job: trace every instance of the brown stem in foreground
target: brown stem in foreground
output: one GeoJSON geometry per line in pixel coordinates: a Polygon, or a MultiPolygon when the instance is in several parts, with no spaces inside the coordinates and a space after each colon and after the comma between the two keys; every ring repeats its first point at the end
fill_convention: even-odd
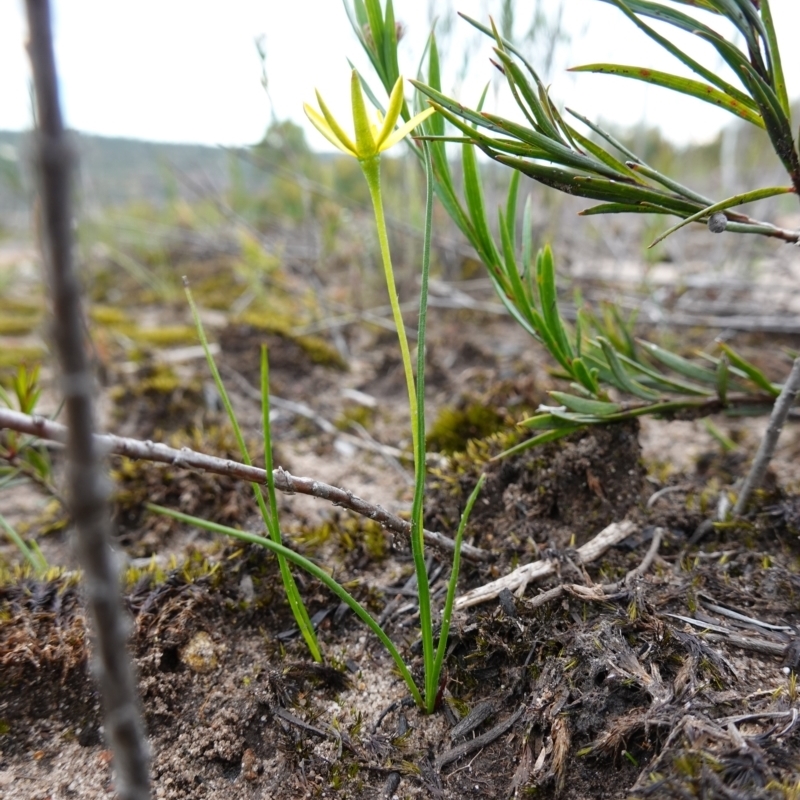
{"type": "MultiPolygon", "coordinates": [[[[105,452],[140,460],[145,460],[205,471],[261,484],[266,483],[266,471],[260,468],[203,454],[187,448],[175,449],[162,444],[109,435],[95,435],[97,446],[105,452]]],[[[286,494],[298,493],[316,497],[348,509],[377,522],[387,529],[409,538],[411,526],[409,522],[392,514],[380,506],[371,504],[349,491],[310,478],[294,476],[281,468],[274,470],[275,487],[286,494]]],[[[5,428],[35,436],[41,439],[64,444],[68,440],[66,427],[40,416],[31,416],[0,407],[0,430],[5,428]]],[[[454,549],[454,540],[442,534],[425,530],[425,544],[451,554],[454,549]]],[[[461,549],[462,558],[474,562],[482,562],[490,559],[490,554],[486,551],[465,543],[461,549]]]]}
{"type": "Polygon", "coordinates": [[[110,521],[108,511],[109,482],[103,472],[98,444],[94,437],[92,398],[93,382],[85,349],[80,287],[72,262],[71,174],[74,160],[61,115],[48,0],[26,0],[29,34],[29,54],[32,66],[38,117],[37,162],[41,201],[41,230],[45,263],[48,268],[54,308],[53,336],[62,372],[61,381],[68,424],[66,439],[69,457],[68,488],[69,503],[76,528],[77,551],[85,576],[85,591],[95,630],[99,679],[104,708],[105,731],[112,750],[120,797],[124,800],[149,800],[148,749],[140,716],[133,673],[127,650],[127,628],[122,612],[118,574],[110,543],[110,521]]]}

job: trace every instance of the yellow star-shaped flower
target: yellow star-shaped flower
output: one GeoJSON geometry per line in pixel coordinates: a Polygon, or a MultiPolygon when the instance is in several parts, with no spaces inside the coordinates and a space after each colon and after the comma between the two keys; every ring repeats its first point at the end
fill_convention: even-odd
{"type": "Polygon", "coordinates": [[[387,113],[384,119],[379,111],[375,113],[374,122],[369,119],[357,71],[353,70],[351,80],[352,113],[355,132],[354,141],[344,130],[335,119],[317,90],[317,98],[321,114],[308,104],[304,104],[305,113],[313,124],[332,144],[345,153],[363,161],[373,158],[403,139],[426,118],[434,113],[434,108],[429,108],[415,116],[396,130],[395,129],[404,101],[402,77],[398,78],[391,93],[387,113]]]}

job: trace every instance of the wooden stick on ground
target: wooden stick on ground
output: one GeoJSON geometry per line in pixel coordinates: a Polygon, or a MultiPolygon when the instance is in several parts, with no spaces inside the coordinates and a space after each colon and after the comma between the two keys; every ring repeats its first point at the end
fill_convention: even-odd
{"type": "MultiPolygon", "coordinates": [[[[540,560],[522,566],[507,575],[458,597],[455,602],[456,609],[462,609],[482,603],[497,597],[503,589],[516,590],[521,597],[529,582],[549,576],[555,572],[556,562],[552,560],[540,560]]],[[[591,563],[611,547],[623,541],[636,530],[636,524],[627,520],[620,523],[613,523],[604,529],[588,542],[578,548],[578,563],[591,563]]]]}

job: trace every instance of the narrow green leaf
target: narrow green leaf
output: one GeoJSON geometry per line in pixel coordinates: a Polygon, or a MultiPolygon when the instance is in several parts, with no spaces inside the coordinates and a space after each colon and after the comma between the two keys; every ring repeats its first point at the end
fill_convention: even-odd
{"type": "Polygon", "coordinates": [[[392,85],[388,85],[391,78],[385,70],[386,65],[382,57],[384,50],[384,26],[383,17],[380,0],[364,0],[366,7],[368,22],[368,30],[364,32],[367,39],[371,38],[373,47],[377,58],[383,66],[386,79],[385,87],[388,93],[392,85]]]}
{"type": "Polygon", "coordinates": [[[742,34],[747,44],[750,56],[756,69],[765,74],[766,69],[762,59],[757,35],[764,35],[761,19],[752,4],[752,0],[747,0],[747,3],[741,3],[734,0],[709,0],[710,4],[714,5],[724,17],[731,21],[742,34]]]}
{"type": "Polygon", "coordinates": [[[630,160],[636,163],[644,163],[637,156],[611,134],[598,125],[594,123],[586,117],[567,107],[566,111],[579,120],[609,143],[630,160]]]}
{"type": "MultiPolygon", "coordinates": [[[[216,388],[231,425],[243,462],[249,466],[252,462],[239,423],[211,352],[198,310],[188,285],[185,285],[185,293],[205,356],[216,388]]],[[[300,598],[299,592],[286,562],[279,557],[278,562],[287,598],[299,628],[303,634],[313,658],[319,662],[322,658],[306,609],[300,598]],[[310,629],[311,636],[306,638],[310,629]]],[[[265,502],[261,486],[256,483],[250,483],[265,525],[276,543],[280,542],[280,531],[277,518],[270,514],[265,502]]],[[[264,434],[268,435],[268,427],[264,434]]]]}
{"type": "Polygon", "coordinates": [[[760,115],[745,106],[733,97],[724,93],[710,85],[691,79],[643,67],[603,63],[595,63],[571,68],[569,72],[587,72],[613,75],[638,80],[678,92],[717,106],[759,127],[764,128],[764,122],[760,115]]]}
{"type": "Polygon", "coordinates": [[[562,165],[585,170],[616,181],[628,181],[627,175],[620,173],[594,158],[588,157],[572,150],[568,147],[518,123],[484,112],[483,118],[500,130],[548,154],[542,157],[562,165]]]}
{"type": "Polygon", "coordinates": [[[722,342],[718,342],[720,347],[728,357],[731,363],[745,373],[752,382],[768,393],[776,397],[780,394],[780,387],[773,385],[767,378],[757,367],[742,357],[726,344],[722,342]]]}
{"type": "Polygon", "coordinates": [[[716,388],[718,396],[723,404],[725,404],[727,400],[728,382],[729,375],[727,358],[724,357],[719,360],[717,367],[716,375],[717,379],[716,384],[716,388]]]}
{"type": "Polygon", "coordinates": [[[615,377],[624,390],[628,393],[646,400],[656,400],[660,399],[660,394],[652,391],[631,377],[626,371],[607,339],[603,337],[598,337],[598,341],[609,366],[615,377]]]}
{"type": "Polygon", "coordinates": [[[773,87],[786,116],[791,118],[791,109],[781,59],[780,50],[778,45],[775,27],[770,6],[770,0],[761,0],[761,15],[763,22],[773,81],[773,87]]]}
{"type": "Polygon", "coordinates": [[[648,367],[625,356],[620,353],[618,357],[622,363],[630,368],[632,373],[636,373],[638,379],[642,384],[660,391],[700,396],[712,396],[713,391],[704,387],[684,381],[670,378],[648,367]]]}
{"type": "Polygon", "coordinates": [[[24,558],[33,570],[34,575],[39,576],[43,575],[48,569],[48,564],[39,550],[35,547],[29,547],[22,538],[1,513],[0,515],[0,526],[5,532],[10,541],[14,544],[24,558]]]}
{"type": "Polygon", "coordinates": [[[606,151],[594,142],[581,134],[575,129],[567,125],[571,137],[585,150],[589,152],[616,172],[626,176],[636,182],[643,183],[640,177],[630,167],[619,160],[606,151]]]}
{"type": "Polygon", "coordinates": [[[438,110],[446,109],[456,116],[474,125],[492,130],[501,135],[506,133],[503,129],[494,124],[485,114],[481,114],[468,108],[462,104],[447,96],[437,89],[422,82],[411,79],[409,81],[414,87],[433,101],[438,110]]]}
{"type": "Polygon", "coordinates": [[[574,432],[581,429],[576,426],[570,426],[560,429],[550,430],[532,438],[524,441],[506,450],[490,459],[492,461],[497,461],[510,456],[515,455],[542,444],[554,441],[569,435],[574,432]]]}
{"type": "Polygon", "coordinates": [[[655,358],[670,369],[691,380],[716,385],[717,377],[715,372],[696,364],[681,356],[642,339],[637,339],[638,343],[655,358]]]}
{"type": "Polygon", "coordinates": [[[714,32],[696,31],[697,35],[711,43],[742,81],[759,107],[764,123],[779,157],[790,172],[793,168],[792,156],[794,152],[791,125],[773,89],[753,67],[742,53],[730,43],[714,32]]]}
{"type": "Polygon", "coordinates": [[[575,358],[572,362],[572,366],[575,376],[583,387],[595,396],[599,395],[600,391],[600,387],[597,380],[597,372],[589,369],[586,365],[582,356],[575,358]]]}
{"type": "Polygon", "coordinates": [[[635,172],[656,181],[672,191],[692,201],[705,206],[711,205],[713,201],[706,197],[701,195],[671,178],[662,174],[648,165],[640,162],[632,162],[627,165],[635,172]]]}
{"type": "Polygon", "coordinates": [[[464,179],[465,198],[470,217],[479,245],[479,251],[485,263],[498,264],[501,260],[489,228],[486,215],[484,198],[477,160],[474,149],[471,145],[463,145],[462,150],[462,160],[464,179]]]}
{"type": "MultiPolygon", "coordinates": [[[[702,77],[726,94],[734,98],[740,103],[753,111],[757,111],[757,107],[750,97],[692,58],[673,44],[670,40],[663,36],[636,16],[634,10],[643,15],[647,13],[639,7],[645,5],[655,6],[655,4],[638,4],[629,0],[625,2],[621,0],[602,0],[614,5],[618,8],[647,35],[694,72],[702,77]]],[[[696,29],[696,24],[684,29],[690,32],[696,29]]]]}
{"type": "Polygon", "coordinates": [[[695,213],[699,210],[698,205],[653,188],[635,184],[621,183],[603,178],[585,175],[532,161],[527,161],[514,157],[489,152],[492,158],[498,162],[519,170],[540,182],[566,193],[608,202],[636,204],[645,202],[652,203],[654,207],[676,212],[681,216],[695,213]]]}
{"type": "Polygon", "coordinates": [[[561,136],[541,105],[536,93],[530,85],[518,65],[509,55],[499,48],[495,48],[495,52],[506,70],[506,78],[518,104],[534,127],[538,129],[540,133],[552,139],[561,141],[561,136]],[[517,89],[525,102],[524,104],[517,93],[517,89]]]}
{"type": "Polygon", "coordinates": [[[569,360],[567,354],[562,350],[560,345],[541,313],[536,308],[530,307],[529,310],[530,317],[534,320],[532,324],[537,333],[537,338],[539,338],[556,361],[564,368],[568,375],[572,374],[569,360]]]}
{"type": "MultiPolygon", "coordinates": [[[[522,251],[521,255],[525,280],[527,285],[530,299],[533,301],[534,296],[534,282],[532,278],[533,258],[532,225],[532,196],[529,194],[526,199],[525,205],[523,210],[522,229],[522,251]]],[[[514,174],[520,174],[517,170],[514,174]]]]}
{"type": "Polygon", "coordinates": [[[387,89],[388,92],[395,84],[400,76],[398,57],[398,49],[397,30],[392,0],[387,0],[383,25],[383,41],[382,45],[383,61],[385,68],[388,81],[390,85],[387,89]]]}
{"type": "Polygon", "coordinates": [[[550,391],[549,393],[557,402],[578,413],[602,417],[619,412],[623,408],[620,404],[584,398],[558,391],[550,391]]]}
{"type": "Polygon", "coordinates": [[[367,40],[365,32],[369,27],[368,15],[364,4],[364,0],[354,0],[354,8],[351,8],[347,0],[344,0],[344,4],[351,26],[363,49],[367,55],[384,87],[389,91],[390,87],[387,87],[388,81],[383,65],[373,45],[367,40]]]}
{"type": "Polygon", "coordinates": [[[641,213],[669,215],[678,215],[677,211],[658,207],[651,205],[636,205],[621,203],[603,203],[578,212],[579,216],[585,216],[609,214],[624,213],[641,213]]]}
{"type": "Polygon", "coordinates": [[[514,246],[506,219],[501,209],[498,211],[503,257],[503,265],[505,274],[508,280],[508,285],[514,303],[522,313],[530,319],[533,325],[534,320],[530,315],[531,309],[520,277],[515,255],[514,246]]]}
{"type": "MultiPolygon", "coordinates": [[[[425,669],[425,697],[429,713],[432,712],[438,684],[438,677],[434,672],[435,655],[433,645],[433,631],[430,596],[430,585],[428,580],[423,533],[424,514],[423,509],[426,477],[425,388],[425,364],[427,309],[432,228],[433,188],[433,171],[429,147],[424,145],[424,162],[426,178],[426,198],[418,324],[416,389],[417,401],[416,419],[412,419],[412,424],[416,426],[416,451],[414,455],[415,479],[412,509],[412,528],[411,541],[417,581],[421,638],[423,643],[423,658],[425,669]]],[[[455,560],[460,556],[456,547],[455,560]]]]}
{"type": "Polygon", "coordinates": [[[651,248],[681,228],[688,224],[708,217],[714,213],[747,203],[782,194],[793,193],[795,188],[791,187],[768,187],[738,194],[714,204],[685,218],[675,225],[657,237],[649,246],[651,248]]]}
{"type": "Polygon", "coordinates": [[[513,170],[509,186],[506,203],[506,222],[508,234],[513,247],[516,243],[516,226],[517,206],[518,190],[520,179],[520,173],[513,170]]]}
{"type": "Polygon", "coordinates": [[[601,424],[607,421],[595,415],[577,413],[565,410],[561,408],[551,408],[549,412],[553,418],[578,427],[601,424]]]}
{"type": "MultiPolygon", "coordinates": [[[[458,576],[460,571],[460,565],[461,547],[466,526],[477,498],[486,480],[486,474],[482,473],[469,497],[462,513],[454,542],[454,552],[453,559],[439,635],[439,641],[432,671],[434,687],[438,687],[442,667],[447,648],[458,576]]],[[[426,710],[431,714],[434,710],[434,705],[436,698],[436,691],[434,691],[426,698],[428,706],[426,710]]]]}
{"type": "MultiPolygon", "coordinates": [[[[263,429],[265,471],[267,475],[269,514],[265,507],[260,487],[254,489],[262,515],[272,540],[278,544],[282,543],[279,521],[273,470],[269,393],[269,371],[267,347],[262,344],[261,355],[262,425],[263,429]]],[[[313,626],[286,559],[278,557],[279,568],[287,599],[304,640],[315,661],[322,662],[322,656],[313,626]]]]}
{"type": "Polygon", "coordinates": [[[563,353],[566,361],[564,365],[570,374],[572,373],[571,362],[575,355],[559,312],[555,276],[555,270],[552,252],[548,244],[537,255],[537,284],[541,307],[541,313],[553,339],[558,343],[559,350],[563,353]]]}
{"type": "Polygon", "coordinates": [[[176,511],[165,507],[147,503],[146,508],[151,511],[215,533],[232,536],[242,541],[259,545],[273,552],[279,557],[290,561],[319,580],[352,610],[378,638],[390,654],[419,707],[424,708],[422,697],[408,668],[394,644],[377,622],[361,604],[324,570],[308,559],[281,544],[275,542],[270,539],[176,511]]]}
{"type": "Polygon", "coordinates": [[[520,143],[518,139],[490,137],[461,119],[445,107],[434,101],[430,101],[430,105],[439,112],[432,117],[441,117],[466,134],[465,139],[460,137],[443,137],[443,141],[457,142],[466,140],[483,148],[490,148],[528,158],[549,158],[548,152],[527,144],[520,143]]]}

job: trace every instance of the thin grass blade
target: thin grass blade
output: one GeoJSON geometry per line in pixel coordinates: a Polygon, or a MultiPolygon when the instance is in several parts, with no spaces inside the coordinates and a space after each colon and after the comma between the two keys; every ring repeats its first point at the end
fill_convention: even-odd
{"type": "Polygon", "coordinates": [[[422,697],[406,664],[392,641],[365,608],[322,568],[289,548],[270,539],[213,522],[164,507],[148,503],[145,507],[151,511],[212,532],[234,537],[242,541],[259,545],[273,552],[280,558],[286,559],[310,574],[324,584],[357,615],[378,638],[390,654],[418,706],[424,708],[422,697]]]}
{"type": "Polygon", "coordinates": [[[487,478],[484,472],[480,477],[469,497],[461,517],[454,542],[454,555],[439,635],[439,640],[432,672],[434,691],[428,694],[426,698],[428,705],[427,712],[432,714],[438,690],[438,686],[448,641],[458,576],[460,569],[460,563],[461,547],[466,526],[477,498],[487,478]]]}

